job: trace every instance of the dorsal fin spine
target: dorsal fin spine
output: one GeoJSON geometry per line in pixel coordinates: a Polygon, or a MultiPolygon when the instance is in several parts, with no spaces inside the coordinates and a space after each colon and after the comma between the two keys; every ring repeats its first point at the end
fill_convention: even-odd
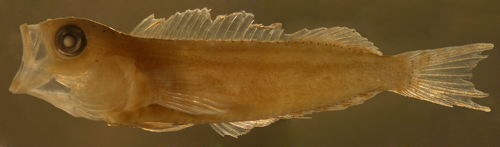
{"type": "Polygon", "coordinates": [[[221,40],[225,40],[227,33],[232,33],[229,35],[233,35],[231,34],[233,33],[229,32],[232,25],[234,21],[238,15],[237,15],[232,14],[232,15],[227,16],[227,18],[224,18],[232,21],[224,21],[220,28],[219,29],[217,35],[221,36],[220,37],[216,36],[216,38],[220,38],[221,40]],[[224,23],[225,22],[227,23],[224,23]],[[222,33],[223,32],[225,33],[222,33]]]}
{"type": "Polygon", "coordinates": [[[158,31],[155,37],[155,38],[160,39],[161,39],[167,28],[168,27],[165,27],[169,25],[171,21],[167,21],[169,20],[165,21],[164,18],[162,24],[160,24],[161,29],[158,31]]]}
{"type": "Polygon", "coordinates": [[[264,29],[256,29],[252,37],[252,41],[255,41],[260,40],[264,31],[264,29]],[[257,38],[259,39],[256,39],[257,38]]]}
{"type": "Polygon", "coordinates": [[[150,29],[147,29],[151,31],[147,32],[147,34],[151,36],[155,36],[158,32],[160,30],[155,29],[160,27],[162,26],[158,25],[162,23],[161,19],[157,19],[159,20],[157,21],[153,24],[152,25],[150,29]]]}
{"type": "Polygon", "coordinates": [[[140,31],[142,31],[145,29],[142,27],[146,26],[150,26],[150,20],[153,20],[154,18],[154,14],[151,15],[146,18],[137,26],[132,30],[131,35],[140,36],[141,36],[140,31]]]}
{"type": "Polygon", "coordinates": [[[180,34],[183,36],[179,36],[179,39],[182,40],[187,39],[188,35],[190,34],[187,34],[191,31],[192,27],[199,16],[198,11],[194,10],[191,10],[195,12],[193,13],[192,13],[190,17],[186,22],[186,23],[183,28],[180,34]]]}
{"type": "Polygon", "coordinates": [[[201,14],[200,15],[201,11],[196,9],[195,10],[191,10],[192,14],[184,27],[183,31],[184,32],[180,33],[184,35],[182,37],[181,35],[179,39],[183,40],[188,39],[191,33],[191,31],[196,23],[198,19],[201,14]]]}
{"type": "Polygon", "coordinates": [[[184,29],[189,21],[193,15],[193,10],[188,10],[189,13],[184,14],[184,17],[182,17],[181,21],[180,21],[175,30],[175,32],[174,36],[178,39],[182,40],[184,29]]]}
{"type": "Polygon", "coordinates": [[[225,39],[223,38],[225,34],[226,32],[227,34],[227,29],[229,28],[230,24],[227,20],[231,20],[231,21],[235,18],[232,18],[236,15],[231,15],[225,16],[227,15],[222,15],[220,16],[224,19],[222,19],[219,26],[216,31],[214,36],[213,39],[218,41],[223,40],[225,39]]]}
{"type": "Polygon", "coordinates": [[[180,13],[176,14],[176,15],[170,24],[171,25],[173,26],[169,28],[168,38],[177,39],[176,36],[174,36],[177,29],[178,24],[180,23],[180,19],[182,19],[182,17],[183,17],[185,13],[180,13]]]}
{"type": "Polygon", "coordinates": [[[208,28],[204,36],[203,35],[203,40],[214,40],[212,39],[216,34],[216,32],[220,26],[222,22],[221,17],[223,16],[219,15],[217,16],[216,17],[216,18],[208,28]]]}
{"type": "Polygon", "coordinates": [[[245,34],[246,40],[244,41],[251,41],[253,37],[255,32],[256,32],[256,28],[251,26],[254,26],[252,25],[254,24],[250,25],[250,27],[245,34]]]}
{"type": "Polygon", "coordinates": [[[273,33],[274,33],[273,29],[269,28],[265,31],[267,32],[264,32],[265,36],[265,40],[263,41],[272,41],[270,40],[273,33]]]}
{"type": "MultiPolygon", "coordinates": [[[[247,30],[249,26],[253,21],[253,15],[251,14],[245,13],[245,16],[243,16],[243,22],[239,25],[237,30],[235,34],[233,36],[231,40],[243,40],[243,36],[244,34],[247,30]]],[[[245,11],[241,12],[244,13],[244,12],[245,11]]]]}
{"type": "Polygon", "coordinates": [[[163,27],[165,28],[164,29],[162,33],[161,34],[162,38],[165,38],[163,37],[168,36],[171,31],[169,31],[173,26],[173,18],[177,16],[175,15],[173,16],[172,16],[166,20],[165,21],[169,22],[165,24],[167,25],[163,27]]]}
{"type": "Polygon", "coordinates": [[[195,40],[201,40],[203,39],[206,32],[207,28],[209,28],[212,22],[213,21],[207,18],[204,18],[202,22],[199,29],[198,28],[197,34],[194,35],[196,36],[195,40]]]}
{"type": "MultiPolygon", "coordinates": [[[[145,34],[143,35],[149,35],[149,33],[154,29],[150,29],[155,27],[155,25],[153,25],[159,21],[155,21],[150,24],[148,26],[145,30],[146,31],[141,32],[141,35],[145,34]]],[[[153,18],[152,20],[157,20],[153,18]]]]}
{"type": "Polygon", "coordinates": [[[197,19],[196,19],[194,24],[193,25],[190,29],[190,33],[188,34],[186,38],[195,38],[196,41],[195,35],[196,36],[199,32],[199,28],[201,28],[203,22],[205,21],[206,17],[203,17],[203,14],[205,14],[206,9],[202,9],[201,11],[198,11],[199,14],[197,19]]]}
{"type": "Polygon", "coordinates": [[[253,36],[253,34],[256,28],[252,27],[251,28],[253,21],[253,19],[248,27],[247,27],[242,35],[242,39],[240,40],[246,41],[250,41],[251,36],[253,36]]]}
{"type": "Polygon", "coordinates": [[[221,27],[223,28],[223,24],[225,19],[227,18],[223,16],[225,15],[221,15],[217,16],[218,20],[216,24],[215,22],[213,26],[212,24],[212,30],[211,28],[213,35],[209,35],[205,36],[208,37],[205,39],[209,40],[213,40],[217,41],[221,40],[219,34],[220,36],[220,31],[218,31],[222,28],[221,27]]]}
{"type": "Polygon", "coordinates": [[[178,29],[177,28],[178,25],[185,14],[186,13],[181,13],[177,12],[174,19],[172,21],[173,24],[171,28],[172,31],[168,31],[170,32],[168,36],[168,38],[176,38],[175,34],[178,29]]]}
{"type": "Polygon", "coordinates": [[[276,24],[276,27],[275,28],[271,30],[272,35],[270,35],[269,41],[278,41],[280,36],[282,35],[283,29],[281,29],[281,24],[276,24]]]}
{"type": "Polygon", "coordinates": [[[178,12],[167,19],[154,19],[154,15],[151,15],[141,22],[131,33],[131,35],[140,37],[164,39],[179,40],[193,40],[236,41],[283,42],[298,42],[331,45],[343,47],[355,47],[359,50],[362,50],[376,54],[382,55],[380,51],[373,44],[363,37],[353,29],[349,29],[345,27],[319,28],[311,30],[303,29],[292,34],[284,34],[280,23],[274,23],[268,26],[264,26],[260,24],[253,24],[253,14],[242,11],[227,15],[218,15],[213,21],[210,17],[209,9],[204,8],[200,9],[188,10],[182,13],[178,12]]]}
{"type": "Polygon", "coordinates": [[[228,28],[228,29],[225,34],[223,38],[223,40],[232,40],[234,36],[238,30],[239,26],[241,25],[242,19],[243,16],[239,14],[241,14],[242,13],[237,13],[238,15],[235,16],[231,23],[231,24],[228,28]],[[229,34],[227,34],[227,31],[233,31],[229,34]]]}
{"type": "Polygon", "coordinates": [[[271,31],[273,30],[270,29],[265,29],[261,35],[261,36],[259,40],[265,41],[269,41],[270,37],[272,33],[271,31]]]}
{"type": "Polygon", "coordinates": [[[206,17],[205,15],[207,15],[205,12],[209,10],[203,9],[197,11],[197,17],[193,24],[190,28],[186,36],[186,39],[193,38],[199,31],[199,29],[204,21],[205,21],[206,17]]]}
{"type": "Polygon", "coordinates": [[[232,40],[233,41],[237,40],[241,40],[242,38],[243,33],[245,32],[250,23],[251,19],[248,14],[244,13],[244,10],[241,16],[240,14],[239,17],[237,17],[233,23],[234,31],[234,32],[230,37],[229,35],[228,40],[232,40]],[[235,24],[236,23],[238,24],[235,24]]]}
{"type": "Polygon", "coordinates": [[[167,22],[164,27],[163,31],[161,33],[162,38],[163,38],[168,35],[169,35],[169,31],[170,33],[169,29],[170,31],[172,26],[173,28],[173,23],[174,23],[172,19],[173,18],[168,18],[170,19],[164,20],[167,22]]]}
{"type": "Polygon", "coordinates": [[[172,38],[180,39],[181,31],[182,33],[184,26],[185,28],[185,23],[188,21],[191,16],[192,13],[184,13],[182,16],[182,17],[179,21],[172,35],[173,36],[172,38]]]}

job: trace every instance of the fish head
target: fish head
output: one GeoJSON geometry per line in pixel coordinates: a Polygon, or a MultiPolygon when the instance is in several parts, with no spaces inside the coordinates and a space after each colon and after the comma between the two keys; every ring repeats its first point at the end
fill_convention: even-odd
{"type": "MultiPolygon", "coordinates": [[[[104,69],[107,67],[101,67],[102,63],[98,61],[103,59],[103,55],[111,52],[109,43],[105,43],[111,38],[116,37],[119,32],[115,31],[111,28],[93,21],[81,18],[68,17],[70,18],[50,19],[42,23],[32,25],[24,24],[20,26],[22,36],[23,48],[22,62],[19,70],[13,80],[9,90],[15,94],[28,94],[37,97],[46,101],[76,117],[85,117],[91,119],[99,119],[96,111],[102,111],[116,107],[116,104],[111,105],[95,99],[104,97],[106,93],[97,90],[103,88],[94,86],[108,81],[96,81],[96,76],[101,75],[99,69],[104,69]]],[[[100,77],[100,79],[105,79],[105,77],[100,77]]]]}

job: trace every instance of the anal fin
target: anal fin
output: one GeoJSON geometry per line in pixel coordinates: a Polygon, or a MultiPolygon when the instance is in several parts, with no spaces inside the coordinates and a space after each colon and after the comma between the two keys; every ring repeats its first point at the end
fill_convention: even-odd
{"type": "Polygon", "coordinates": [[[279,118],[271,118],[267,119],[263,119],[250,121],[226,122],[228,123],[213,123],[209,125],[218,133],[223,136],[226,135],[232,136],[232,137],[236,138],[247,133],[252,129],[255,127],[264,127],[269,125],[279,120],[279,118]]]}

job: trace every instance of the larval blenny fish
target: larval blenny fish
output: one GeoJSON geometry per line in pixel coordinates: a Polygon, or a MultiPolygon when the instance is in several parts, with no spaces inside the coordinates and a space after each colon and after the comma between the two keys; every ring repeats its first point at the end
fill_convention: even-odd
{"type": "Polygon", "coordinates": [[[226,15],[219,15],[213,21],[207,8],[177,13],[167,19],[155,19],[153,15],[146,17],[129,35],[88,19],[74,17],[53,19],[37,24],[20,26],[23,44],[22,64],[9,89],[14,94],[28,94],[42,99],[74,116],[103,121],[113,126],[132,126],[155,132],[177,131],[198,124],[209,124],[218,134],[236,137],[249,132],[253,127],[263,127],[281,119],[300,118],[313,112],[340,110],[353,105],[357,105],[383,91],[388,91],[450,107],[454,105],[489,112],[490,108],[475,103],[470,99],[488,97],[486,93],[476,90],[471,82],[464,80],[471,78],[472,68],[488,56],[479,53],[493,48],[493,44],[481,43],[427,50],[413,51],[393,56],[383,56],[379,49],[352,29],[341,27],[306,29],[286,35],[279,22],[266,26],[253,23],[253,14],[244,11],[226,15]]]}

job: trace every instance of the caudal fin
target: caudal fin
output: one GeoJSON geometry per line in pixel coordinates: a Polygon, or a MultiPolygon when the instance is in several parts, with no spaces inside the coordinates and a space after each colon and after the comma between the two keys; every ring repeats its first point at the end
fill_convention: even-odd
{"type": "Polygon", "coordinates": [[[484,43],[477,43],[468,45],[435,49],[407,52],[396,56],[401,57],[407,57],[411,76],[407,84],[395,90],[390,90],[402,95],[428,101],[450,107],[454,105],[489,112],[491,108],[474,103],[470,98],[480,98],[487,97],[488,94],[475,89],[473,83],[472,83],[463,79],[470,79],[472,76],[472,70],[480,60],[487,58],[487,55],[480,55],[481,52],[492,49],[494,44],[484,43]]]}

